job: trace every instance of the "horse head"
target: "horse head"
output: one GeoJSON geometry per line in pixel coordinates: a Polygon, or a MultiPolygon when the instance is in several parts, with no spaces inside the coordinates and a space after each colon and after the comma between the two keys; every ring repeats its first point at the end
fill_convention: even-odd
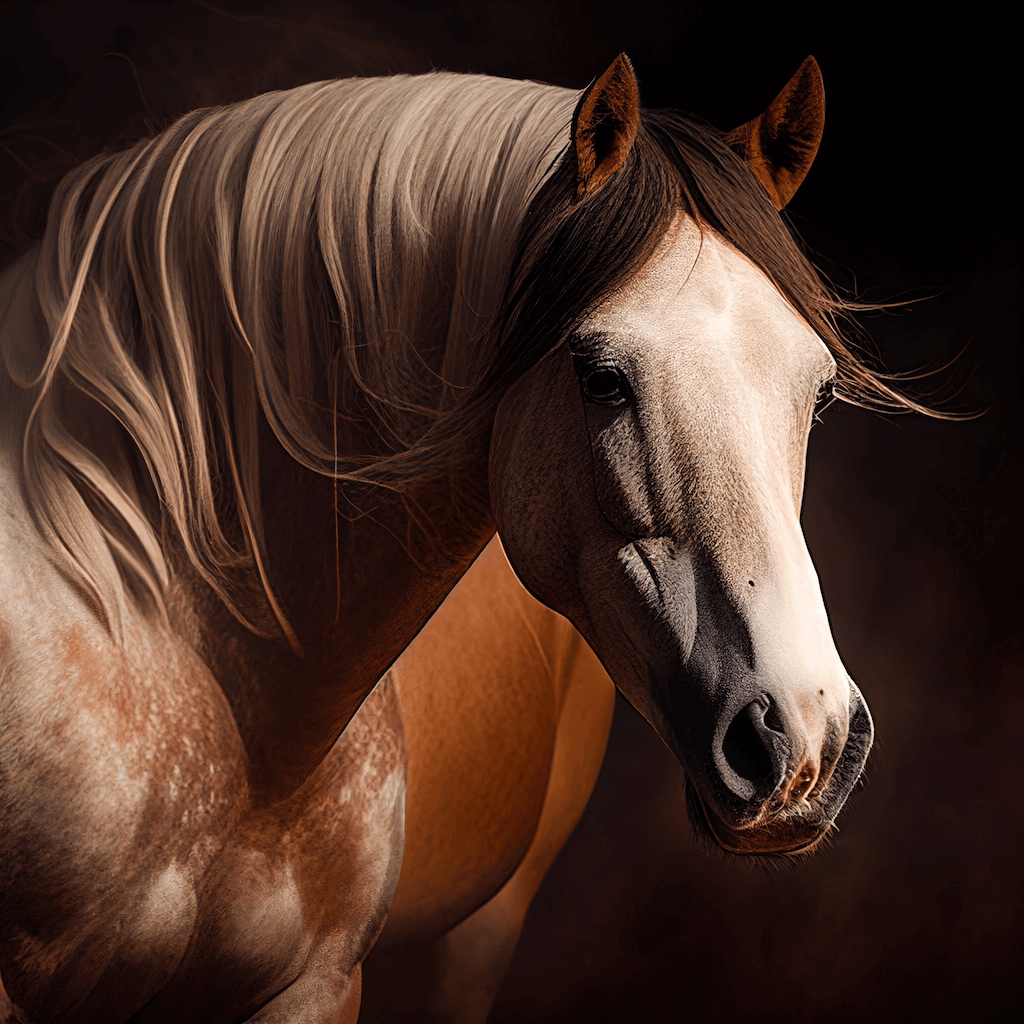
{"type": "MultiPolygon", "coordinates": [[[[817,578],[799,526],[806,447],[817,398],[836,373],[836,360],[820,336],[763,268],[725,239],[695,198],[692,183],[683,184],[689,210],[674,209],[657,243],[623,283],[590,307],[563,342],[518,379],[499,405],[491,447],[491,502],[507,554],[520,579],[538,598],[572,619],[602,660],[622,693],[656,730],[684,767],[692,821],[722,848],[736,854],[789,854],[812,848],[828,831],[860,775],[872,742],[872,718],[835,650],[817,578]]],[[[755,174],[768,217],[785,204],[810,166],[821,132],[823,97],[818,69],[810,58],[763,116],[723,138],[755,174]]],[[[569,161],[578,202],[598,194],[636,156],[639,120],[635,78],[623,57],[584,96],[577,110],[569,161]]]]}
{"type": "Polygon", "coordinates": [[[32,285],[51,340],[21,381],[38,395],[23,418],[26,488],[55,556],[114,632],[129,607],[125,579],[158,610],[181,590],[224,622],[197,640],[218,679],[239,678],[221,636],[231,629],[249,658],[252,632],[293,653],[252,660],[269,697],[249,745],[263,751],[268,777],[284,790],[309,776],[374,685],[459,579],[497,524],[514,568],[537,597],[572,620],[685,767],[698,822],[735,853],[795,852],[827,833],[871,746],[870,717],[837,656],[798,520],[806,442],[818,390],[838,369],[840,381],[869,379],[829,323],[837,307],[777,216],[808,170],[822,129],[823,101],[818,67],[809,60],[762,116],[725,136],[673,113],[640,111],[634,72],[623,56],[578,101],[567,149],[558,156],[574,97],[557,87],[448,75],[318,83],[187,116],[153,139],[92,160],[64,179],[54,198],[32,285]],[[307,700],[294,701],[297,672],[307,700]],[[98,457],[124,448],[132,459],[98,457]]]}

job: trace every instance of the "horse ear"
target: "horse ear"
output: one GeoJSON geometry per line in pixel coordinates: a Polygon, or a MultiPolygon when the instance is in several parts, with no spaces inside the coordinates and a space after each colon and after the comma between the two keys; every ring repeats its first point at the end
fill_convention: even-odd
{"type": "Polygon", "coordinates": [[[577,198],[593,195],[626,160],[635,139],[639,123],[639,98],[637,81],[629,58],[623,53],[618,56],[607,70],[587,88],[577,106],[572,123],[572,142],[577,164],[577,198]]]}
{"type": "Polygon", "coordinates": [[[809,56],[763,114],[728,133],[724,140],[736,153],[745,159],[778,210],[783,209],[795,193],[810,168],[822,137],[824,122],[824,90],[820,69],[814,58],[809,56]]]}

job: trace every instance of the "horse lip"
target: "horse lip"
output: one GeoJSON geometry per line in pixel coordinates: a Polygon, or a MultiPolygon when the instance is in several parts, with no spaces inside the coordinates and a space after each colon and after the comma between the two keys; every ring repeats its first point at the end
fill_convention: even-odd
{"type": "Polygon", "coordinates": [[[736,828],[726,824],[700,795],[691,781],[687,777],[686,790],[690,821],[699,837],[708,840],[721,851],[736,856],[762,857],[790,856],[811,851],[832,829],[832,821],[820,814],[812,821],[800,821],[791,819],[774,826],[772,821],[764,821],[765,815],[759,815],[754,824],[736,828]]]}

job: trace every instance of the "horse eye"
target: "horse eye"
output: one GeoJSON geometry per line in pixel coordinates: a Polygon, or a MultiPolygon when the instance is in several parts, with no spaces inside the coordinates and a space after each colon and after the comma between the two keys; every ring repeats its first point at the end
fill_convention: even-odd
{"type": "Polygon", "coordinates": [[[628,385],[621,371],[612,367],[601,367],[587,372],[583,377],[583,389],[585,400],[604,405],[617,405],[625,403],[630,395],[628,385]]]}
{"type": "Polygon", "coordinates": [[[837,398],[835,391],[835,380],[831,379],[822,384],[816,397],[814,412],[813,417],[815,421],[819,420],[821,415],[837,398]]]}

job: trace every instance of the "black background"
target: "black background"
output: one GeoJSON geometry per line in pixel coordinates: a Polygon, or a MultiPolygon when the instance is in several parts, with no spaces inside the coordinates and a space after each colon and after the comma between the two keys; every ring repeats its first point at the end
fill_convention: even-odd
{"type": "Polygon", "coordinates": [[[0,3],[4,103],[0,182],[8,204],[28,165],[53,168],[116,137],[133,138],[185,109],[323,77],[438,68],[531,78],[581,88],[623,49],[635,61],[645,106],[679,106],[727,129],[759,113],[809,52],[817,56],[827,84],[828,128],[814,169],[789,209],[792,221],[833,278],[867,300],[905,300],[906,307],[864,321],[891,370],[962,356],[940,379],[957,408],[985,413],[967,424],[881,416],[833,405],[812,432],[804,521],[842,655],[872,707],[879,736],[864,788],[852,797],[833,847],[791,869],[770,875],[702,853],[692,842],[684,819],[680,770],[646,725],[620,700],[606,764],[591,804],[536,900],[493,1021],[976,1021],[1020,1013],[1022,779],[1020,370],[1017,325],[1018,171],[1010,178],[1019,114],[1010,102],[1011,28],[995,17],[939,18],[936,8],[819,5],[761,9],[634,0],[627,2],[281,3],[0,3]]]}

